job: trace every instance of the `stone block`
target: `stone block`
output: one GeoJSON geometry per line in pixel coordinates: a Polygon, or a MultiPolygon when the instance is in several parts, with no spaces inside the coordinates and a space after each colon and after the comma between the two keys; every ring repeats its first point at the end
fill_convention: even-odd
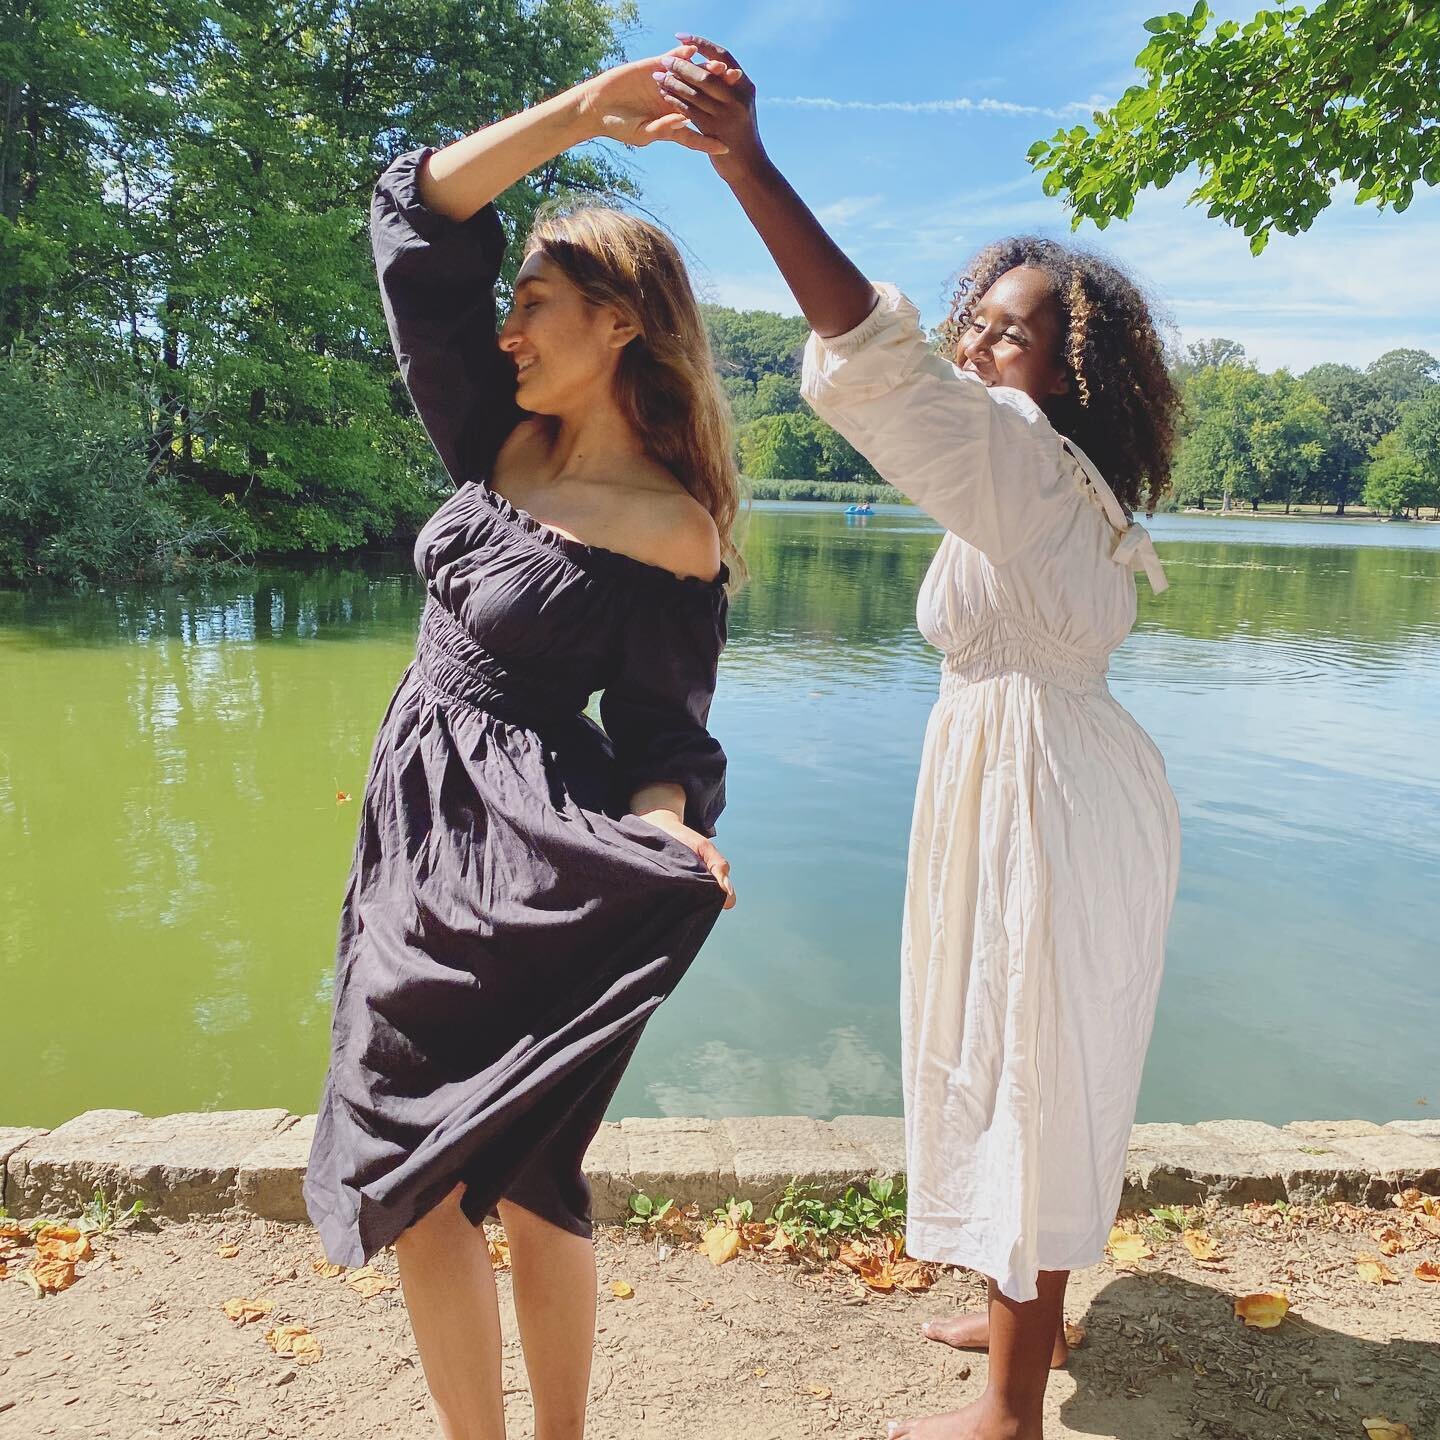
{"type": "Polygon", "coordinates": [[[278,1129],[242,1158],[236,1177],[237,1202],[250,1213],[272,1220],[299,1222],[308,1220],[303,1198],[303,1183],[317,1117],[309,1114],[278,1129]]]}
{"type": "Polygon", "coordinates": [[[631,1188],[655,1198],[671,1198],[681,1205],[696,1203],[708,1211],[738,1192],[731,1148],[719,1121],[680,1117],[626,1117],[619,1122],[626,1148],[631,1188]]]}
{"type": "Polygon", "coordinates": [[[148,1118],[132,1111],[89,1111],[15,1151],[7,1165],[7,1191],[18,1214],[74,1215],[100,1190],[117,1209],[127,1209],[136,1198],[144,1201],[147,1213],[178,1217],[222,1212],[237,1205],[236,1175],[244,1158],[293,1119],[284,1109],[191,1113],[148,1118]]]}
{"type": "Polygon", "coordinates": [[[1428,1140],[1440,1141],[1440,1118],[1393,1121],[1382,1127],[1388,1131],[1393,1131],[1428,1140]]]}
{"type": "Polygon", "coordinates": [[[1343,1161],[1347,1169],[1363,1174],[1366,1182],[1364,1193],[1358,1197],[1363,1203],[1382,1205],[1387,1203],[1387,1197],[1400,1189],[1413,1186],[1432,1191],[1440,1187],[1440,1141],[1409,1133],[1383,1131],[1379,1134],[1335,1139],[1330,1146],[1343,1161]]]}
{"type": "Polygon", "coordinates": [[[7,1187],[6,1183],[7,1163],[10,1157],[25,1144],[46,1134],[46,1130],[35,1127],[0,1127],[0,1208],[10,1208],[10,1202],[6,1199],[7,1187]]]}
{"type": "Polygon", "coordinates": [[[1291,1122],[1283,1127],[1285,1131],[1300,1137],[1305,1141],[1320,1145],[1332,1139],[1349,1138],[1383,1133],[1382,1127],[1373,1122],[1362,1120],[1343,1120],[1339,1121],[1301,1121],[1291,1122]]]}
{"type": "Polygon", "coordinates": [[[792,1180],[817,1187],[824,1193],[835,1194],[854,1182],[874,1175],[880,1167],[863,1149],[845,1139],[825,1123],[802,1115],[767,1117],[730,1117],[720,1122],[733,1149],[737,1196],[767,1205],[777,1199],[792,1180]]]}
{"type": "Polygon", "coordinates": [[[1133,1126],[1121,1203],[1122,1208],[1137,1209],[1158,1205],[1197,1204],[1213,1195],[1229,1203],[1267,1202],[1285,1198],[1285,1184],[1276,1166],[1254,1164],[1255,1156],[1240,1153],[1208,1134],[1205,1127],[1173,1124],[1150,1124],[1133,1126]]]}
{"type": "Polygon", "coordinates": [[[837,1116],[830,1124],[832,1131],[840,1140],[854,1146],[866,1154],[879,1175],[904,1176],[906,1167],[904,1121],[902,1117],[876,1116],[837,1116]]]}
{"type": "Polygon", "coordinates": [[[1312,1148],[1304,1138],[1263,1122],[1252,1120],[1219,1120],[1200,1122],[1193,1128],[1213,1143],[1238,1154],[1261,1154],[1270,1155],[1287,1152],[1303,1153],[1312,1148]]]}
{"type": "Polygon", "coordinates": [[[635,1187],[631,1183],[628,1144],[619,1122],[605,1122],[600,1128],[587,1151],[583,1164],[583,1170],[591,1189],[592,1218],[598,1222],[624,1221],[629,1212],[629,1199],[635,1187]]]}

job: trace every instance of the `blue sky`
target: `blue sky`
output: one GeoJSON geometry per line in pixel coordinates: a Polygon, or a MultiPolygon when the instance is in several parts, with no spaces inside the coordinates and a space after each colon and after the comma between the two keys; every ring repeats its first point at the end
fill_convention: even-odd
{"type": "MultiPolygon", "coordinates": [[[[640,0],[640,25],[627,44],[632,58],[669,47],[678,28],[709,35],[734,50],[759,87],[762,135],[772,156],[863,269],[906,289],[932,325],[944,315],[949,280],[972,251],[999,234],[1024,230],[1070,237],[1061,201],[1047,199],[1023,155],[1031,143],[1116,98],[1136,77],[1132,60],[1144,42],[1143,20],[1167,8],[1163,1],[985,6],[970,0],[771,0],[640,0]]],[[[1261,367],[1303,370],[1324,360],[1362,365],[1396,345],[1440,349],[1440,194],[1426,189],[1400,217],[1356,205],[1345,193],[1300,237],[1275,236],[1261,258],[1251,258],[1245,237],[1184,204],[1191,185],[1140,196],[1132,220],[1100,232],[1087,224],[1074,238],[1122,262],[1149,290],[1185,341],[1221,334],[1240,341],[1261,367]]],[[[647,206],[683,241],[702,297],[726,304],[796,313],[794,303],[737,206],[703,157],[670,145],[653,145],[632,156],[647,206]]],[[[1248,19],[1257,5],[1223,6],[1225,13],[1248,19]]]]}

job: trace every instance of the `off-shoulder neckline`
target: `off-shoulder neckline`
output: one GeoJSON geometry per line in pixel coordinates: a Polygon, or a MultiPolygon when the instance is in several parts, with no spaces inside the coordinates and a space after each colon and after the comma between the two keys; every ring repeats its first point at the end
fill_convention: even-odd
{"type": "Polygon", "coordinates": [[[474,482],[491,507],[511,526],[527,536],[588,568],[605,568],[617,574],[628,574],[677,587],[713,594],[722,593],[730,578],[728,568],[722,563],[716,577],[708,580],[698,576],[681,576],[667,568],[612,549],[587,543],[565,535],[546,525],[493,489],[488,479],[474,482]]]}

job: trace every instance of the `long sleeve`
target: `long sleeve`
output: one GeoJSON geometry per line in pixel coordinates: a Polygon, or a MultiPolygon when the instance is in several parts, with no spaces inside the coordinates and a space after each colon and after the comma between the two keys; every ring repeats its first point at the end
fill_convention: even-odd
{"type": "Polygon", "coordinates": [[[370,234],[386,319],[400,371],[421,419],[448,473],[457,485],[483,478],[501,444],[518,419],[513,366],[497,345],[494,288],[506,250],[504,233],[495,207],[488,204],[463,224],[437,214],[423,205],[418,188],[418,168],[431,151],[427,148],[401,155],[386,169],[375,186],[371,209],[370,234]]]}
{"type": "Polygon", "coordinates": [[[686,793],[686,824],[710,837],[725,803],[726,756],[706,727],[716,683],[718,660],[726,638],[726,600],[723,588],[684,581],[684,589],[640,593],[624,638],[614,675],[602,694],[600,705],[602,723],[612,743],[622,775],[626,802],[641,786],[661,782],[681,785],[686,793]]]}
{"type": "Polygon", "coordinates": [[[1046,527],[1048,508],[1073,497],[1073,485],[1055,433],[1037,404],[1020,390],[988,386],[933,352],[926,343],[915,306],[891,285],[877,284],[878,303],[868,318],[847,334],[825,340],[812,333],[803,356],[802,393],[817,414],[849,440],[887,480],[948,529],[1000,564],[1012,557],[1046,527]]]}

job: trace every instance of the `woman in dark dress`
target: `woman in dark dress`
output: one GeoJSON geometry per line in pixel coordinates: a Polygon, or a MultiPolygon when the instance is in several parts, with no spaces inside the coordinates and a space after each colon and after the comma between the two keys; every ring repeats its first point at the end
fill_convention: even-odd
{"type": "Polygon", "coordinates": [[[645,61],[620,68],[445,148],[401,156],[378,181],[371,238],[394,348],[415,405],[457,488],[422,530],[415,555],[428,594],[415,657],[388,707],[374,749],[338,944],[331,1057],[304,1192],[330,1259],[354,1266],[394,1242],[407,1306],[443,1433],[452,1440],[504,1436],[499,1316],[482,1219],[497,1210],[510,1239],[516,1307],[540,1440],[582,1435],[593,1338],[596,1280],[582,1160],[649,1015],[677,984],[733,893],[726,862],[710,840],[723,803],[725,755],[705,730],[724,633],[737,489],[726,411],[698,308],[674,245],[656,228],[621,212],[593,208],[541,217],[529,238],[510,313],[497,337],[494,289],[505,245],[493,197],[567,148],[602,133],[639,145],[660,138],[716,149],[663,110],[645,61]],[[604,732],[581,713],[599,690],[604,732]]]}

